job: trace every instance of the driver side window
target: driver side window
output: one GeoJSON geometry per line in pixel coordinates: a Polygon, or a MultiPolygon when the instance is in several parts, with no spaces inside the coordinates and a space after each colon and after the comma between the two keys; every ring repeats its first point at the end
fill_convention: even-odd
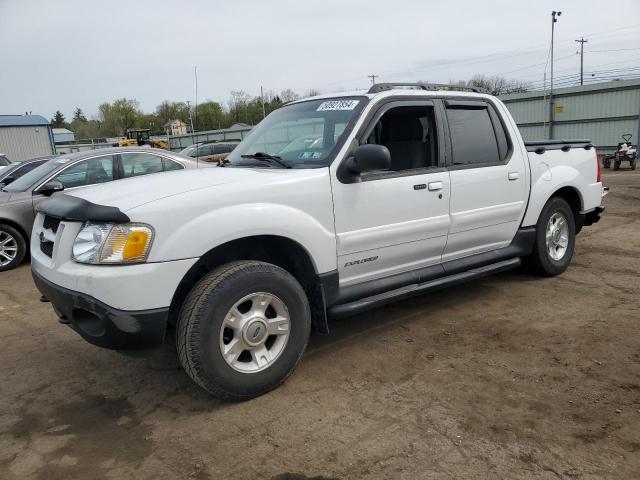
{"type": "Polygon", "coordinates": [[[394,107],[387,110],[371,129],[364,143],[383,145],[387,147],[391,155],[390,171],[401,171],[434,167],[438,166],[437,143],[434,108],[433,106],[412,105],[394,107]]]}
{"type": "Polygon", "coordinates": [[[108,182],[113,180],[113,156],[102,156],[78,162],[64,170],[52,179],[58,181],[64,185],[65,189],[82,186],[108,182]]]}

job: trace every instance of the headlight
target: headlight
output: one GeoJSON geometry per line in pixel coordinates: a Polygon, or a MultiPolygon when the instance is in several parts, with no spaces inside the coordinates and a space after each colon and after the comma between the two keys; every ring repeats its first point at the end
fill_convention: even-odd
{"type": "Polygon", "coordinates": [[[141,263],[146,261],[154,238],[154,232],[151,226],[139,223],[113,224],[85,223],[75,239],[73,247],[73,259],[79,263],[100,264],[120,264],[141,263]]]}

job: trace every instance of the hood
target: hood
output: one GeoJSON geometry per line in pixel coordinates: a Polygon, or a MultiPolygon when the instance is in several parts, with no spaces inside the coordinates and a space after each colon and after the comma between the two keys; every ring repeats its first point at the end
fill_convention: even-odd
{"type": "Polygon", "coordinates": [[[138,206],[168,197],[178,195],[197,190],[213,188],[220,185],[232,183],[242,184],[242,188],[249,188],[256,183],[262,185],[269,182],[304,174],[305,170],[297,170],[275,169],[215,167],[202,169],[184,170],[141,176],[73,190],[65,194],[82,198],[95,204],[118,207],[121,211],[125,212],[138,206]]]}

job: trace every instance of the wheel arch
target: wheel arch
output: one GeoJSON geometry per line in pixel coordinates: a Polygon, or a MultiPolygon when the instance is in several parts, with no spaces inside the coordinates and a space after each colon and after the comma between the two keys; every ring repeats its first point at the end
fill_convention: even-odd
{"type": "Polygon", "coordinates": [[[537,200],[535,203],[531,203],[522,223],[522,226],[533,226],[537,224],[541,213],[544,207],[552,198],[557,197],[563,198],[569,205],[573,213],[576,227],[576,233],[579,233],[584,223],[584,215],[580,213],[583,209],[584,203],[583,197],[578,188],[573,185],[567,184],[555,189],[539,195],[533,190],[532,195],[544,198],[544,201],[537,200]]]}
{"type": "Polygon", "coordinates": [[[323,290],[311,255],[300,243],[289,238],[277,235],[256,235],[232,240],[214,247],[204,254],[188,271],[179,284],[174,294],[170,305],[169,316],[170,322],[175,323],[183,303],[188,293],[201,278],[216,267],[233,261],[244,260],[251,260],[264,261],[279,266],[294,276],[304,289],[309,300],[312,316],[312,330],[321,333],[327,333],[328,329],[323,290]]]}
{"type": "Polygon", "coordinates": [[[0,218],[0,225],[6,225],[11,227],[18,231],[22,236],[26,244],[27,253],[29,250],[30,242],[30,238],[29,236],[20,224],[12,220],[5,218],[0,218]]]}

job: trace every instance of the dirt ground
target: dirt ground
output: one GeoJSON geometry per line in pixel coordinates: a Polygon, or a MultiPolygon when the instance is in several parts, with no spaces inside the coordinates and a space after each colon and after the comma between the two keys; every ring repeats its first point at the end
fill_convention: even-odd
{"type": "Polygon", "coordinates": [[[244,479],[254,477],[278,480],[327,479],[437,479],[452,478],[557,479],[640,479],[640,171],[605,172],[604,181],[612,189],[603,221],[579,234],[574,262],[565,274],[550,280],[514,271],[333,323],[331,336],[314,336],[302,364],[284,386],[261,398],[238,404],[217,402],[198,389],[177,366],[174,346],[165,346],[147,357],[127,355],[94,347],[57,322],[50,305],[40,303],[27,266],[0,275],[0,479],[244,479]]]}

